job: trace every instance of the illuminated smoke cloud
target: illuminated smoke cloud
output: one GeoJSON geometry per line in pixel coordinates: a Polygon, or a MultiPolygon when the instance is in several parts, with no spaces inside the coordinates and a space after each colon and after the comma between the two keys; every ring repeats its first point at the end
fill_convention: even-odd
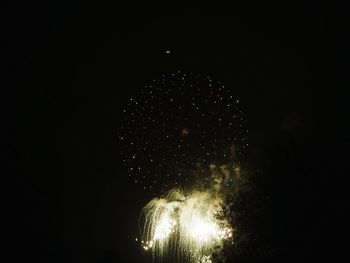
{"type": "Polygon", "coordinates": [[[170,255],[174,255],[179,261],[192,262],[199,262],[204,259],[209,262],[214,249],[223,245],[223,241],[228,240],[232,237],[233,229],[225,219],[218,219],[218,215],[222,213],[222,209],[223,197],[209,190],[203,192],[194,190],[186,194],[177,189],[172,189],[165,198],[155,199],[145,206],[143,213],[142,244],[145,250],[152,250],[154,257],[161,261],[170,255]]]}

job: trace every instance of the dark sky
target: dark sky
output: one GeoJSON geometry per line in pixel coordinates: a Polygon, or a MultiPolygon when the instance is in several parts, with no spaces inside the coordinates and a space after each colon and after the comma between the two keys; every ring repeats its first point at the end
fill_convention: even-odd
{"type": "Polygon", "coordinates": [[[16,115],[17,130],[9,130],[9,138],[15,138],[9,171],[16,174],[15,190],[10,197],[11,219],[15,224],[13,242],[16,251],[14,257],[37,262],[142,262],[149,259],[134,240],[137,234],[138,214],[149,197],[128,179],[121,160],[117,137],[120,121],[120,114],[127,98],[134,95],[149,80],[165,71],[180,70],[213,75],[234,89],[246,114],[249,128],[250,159],[258,163],[265,176],[260,191],[271,198],[266,205],[265,223],[258,229],[271,243],[280,248],[279,252],[269,257],[255,258],[256,261],[294,262],[300,258],[309,259],[326,256],[332,258],[338,254],[329,252],[330,248],[338,247],[332,234],[338,231],[332,220],[342,218],[344,209],[334,185],[336,164],[332,159],[334,142],[340,144],[348,139],[348,126],[337,130],[345,115],[334,115],[334,108],[344,112],[347,107],[343,95],[334,96],[334,75],[336,68],[333,56],[344,57],[345,44],[341,41],[335,43],[335,28],[340,25],[333,18],[345,13],[318,1],[309,0],[292,4],[261,4],[257,6],[208,7],[172,6],[124,6],[117,4],[84,4],[77,1],[53,1],[13,5],[14,12],[9,21],[10,77],[18,89],[15,105],[8,106],[7,111],[16,115]]]}

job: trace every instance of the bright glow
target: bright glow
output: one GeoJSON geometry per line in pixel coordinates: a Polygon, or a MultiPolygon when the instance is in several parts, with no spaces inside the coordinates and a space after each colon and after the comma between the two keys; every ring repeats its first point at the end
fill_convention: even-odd
{"type": "Polygon", "coordinates": [[[186,258],[185,261],[194,262],[211,262],[210,258],[215,247],[222,246],[224,240],[232,237],[232,229],[226,220],[219,220],[218,216],[222,211],[222,204],[223,200],[222,196],[213,190],[203,191],[193,191],[187,194],[177,189],[172,189],[165,198],[158,199],[154,199],[144,208],[143,213],[144,224],[143,227],[143,246],[145,250],[152,249],[154,255],[163,259],[168,253],[177,254],[179,258],[186,258]]]}
{"type": "Polygon", "coordinates": [[[211,239],[219,238],[220,236],[220,232],[221,232],[216,224],[209,222],[205,222],[199,218],[195,220],[194,221],[195,224],[187,229],[191,237],[199,241],[203,241],[205,242],[211,239]]]}
{"type": "Polygon", "coordinates": [[[156,240],[162,240],[168,237],[171,233],[173,229],[176,224],[176,222],[172,220],[167,216],[163,216],[159,221],[155,229],[154,238],[156,240]]]}

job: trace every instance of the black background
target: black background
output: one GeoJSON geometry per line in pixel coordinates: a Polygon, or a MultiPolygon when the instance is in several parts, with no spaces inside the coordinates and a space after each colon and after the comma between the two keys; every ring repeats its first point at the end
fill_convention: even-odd
{"type": "Polygon", "coordinates": [[[74,1],[27,2],[11,6],[11,15],[7,21],[9,69],[11,81],[17,88],[15,103],[5,103],[5,118],[15,115],[15,121],[5,129],[9,144],[13,148],[9,152],[8,171],[15,174],[15,186],[9,198],[11,229],[11,243],[15,249],[12,259],[40,262],[143,262],[150,259],[134,240],[138,233],[137,222],[140,210],[150,196],[127,179],[126,170],[122,165],[117,138],[121,111],[127,98],[135,94],[149,80],[165,71],[180,70],[212,75],[234,89],[246,114],[249,128],[249,157],[258,162],[265,178],[259,189],[269,198],[264,222],[259,231],[279,250],[271,255],[245,259],[246,261],[291,262],[326,258],[334,261],[343,251],[340,225],[345,209],[340,164],[346,162],[346,155],[335,159],[335,145],[343,145],[348,139],[348,128],[345,111],[347,107],[344,94],[334,91],[341,79],[336,77],[336,57],[342,65],[346,63],[344,41],[336,32],[341,29],[345,11],[320,1],[309,0],[300,2],[267,3],[225,6],[182,6],[176,3],[165,5],[122,6],[118,3],[108,4],[86,4],[74,1]]]}

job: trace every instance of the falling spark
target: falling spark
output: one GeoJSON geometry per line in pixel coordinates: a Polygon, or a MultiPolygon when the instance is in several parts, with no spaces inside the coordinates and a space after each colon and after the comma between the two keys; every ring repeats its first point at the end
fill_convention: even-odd
{"type": "Polygon", "coordinates": [[[176,254],[180,262],[184,259],[189,262],[210,262],[211,255],[216,247],[222,246],[224,241],[232,237],[233,230],[226,220],[222,219],[218,219],[218,215],[222,212],[223,196],[212,189],[205,191],[193,191],[186,193],[178,189],[172,189],[165,198],[154,199],[145,206],[142,215],[143,220],[142,237],[142,245],[145,250],[152,250],[153,255],[161,261],[168,255],[176,254]]]}

